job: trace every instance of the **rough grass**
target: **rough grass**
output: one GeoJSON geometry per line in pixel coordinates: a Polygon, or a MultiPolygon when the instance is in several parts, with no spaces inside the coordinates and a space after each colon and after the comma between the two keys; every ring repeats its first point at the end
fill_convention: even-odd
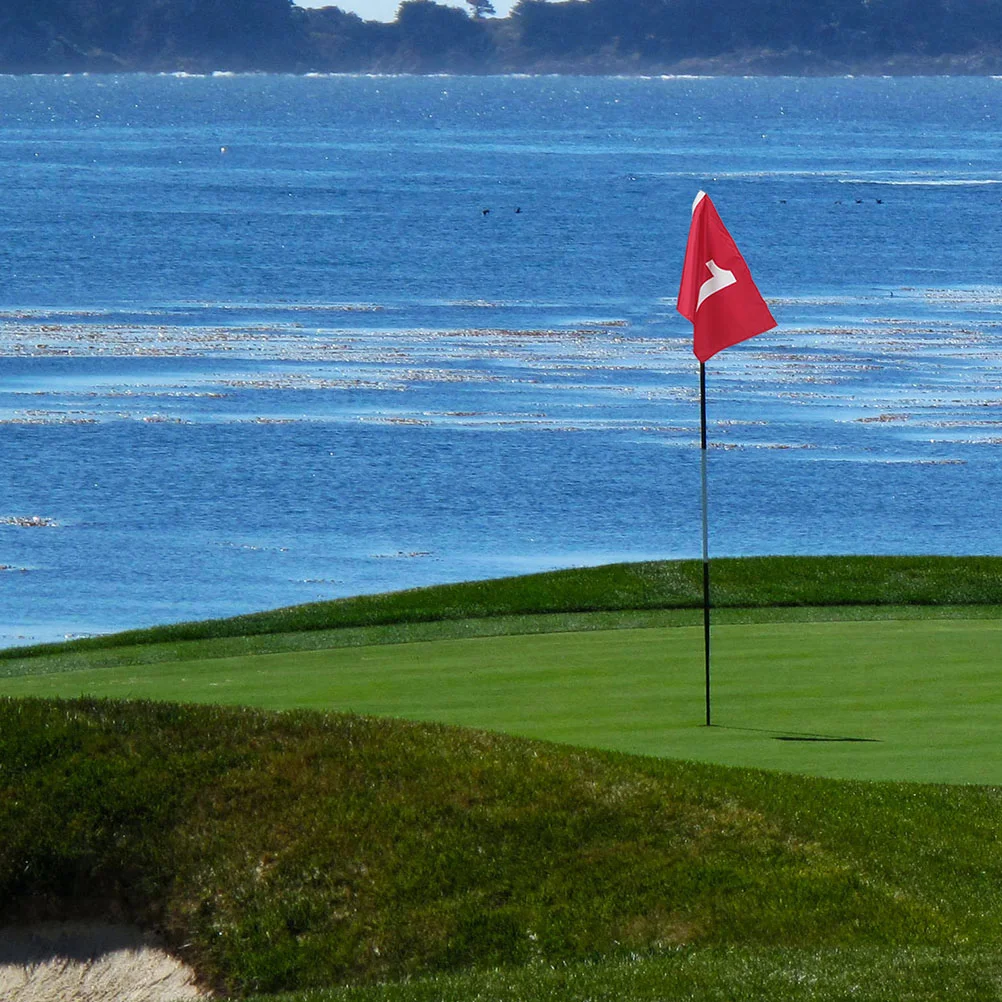
{"type": "Polygon", "coordinates": [[[0,922],[76,914],[127,919],[158,928],[210,985],[237,994],[370,983],[451,972],[484,972],[467,987],[492,984],[490,970],[526,968],[510,998],[557,997],[561,970],[587,987],[589,962],[614,961],[593,989],[621,984],[627,959],[702,964],[715,955],[721,972],[740,954],[764,976],[763,957],[843,951],[843,973],[871,950],[890,958],[921,945],[942,967],[954,951],[989,954],[997,971],[997,932],[1002,916],[1002,846],[997,837],[1000,802],[996,789],[836,782],[576,750],[482,732],[348,716],[104,701],[2,700],[0,709],[0,922]]]}

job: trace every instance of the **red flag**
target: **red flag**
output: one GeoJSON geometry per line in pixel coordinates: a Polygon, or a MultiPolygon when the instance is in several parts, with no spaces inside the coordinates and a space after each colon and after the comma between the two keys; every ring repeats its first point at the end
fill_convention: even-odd
{"type": "Polygon", "coordinates": [[[723,349],[776,327],[776,322],[756,286],[745,262],[708,196],[701,190],[695,197],[677,305],[677,310],[693,324],[694,336],[693,351],[701,363],[723,349]]]}

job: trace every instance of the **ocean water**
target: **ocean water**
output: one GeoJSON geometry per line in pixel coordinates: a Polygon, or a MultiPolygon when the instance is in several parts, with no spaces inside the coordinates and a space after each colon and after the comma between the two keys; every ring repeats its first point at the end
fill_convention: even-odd
{"type": "Polygon", "coordinates": [[[995,250],[1002,242],[1002,79],[699,79],[211,76],[0,78],[0,646],[236,613],[358,593],[628,559],[699,555],[698,373],[687,324],[674,310],[691,200],[699,187],[709,191],[780,323],[778,328],[709,362],[711,553],[1002,553],[997,500],[1002,479],[1002,269],[995,250]]]}

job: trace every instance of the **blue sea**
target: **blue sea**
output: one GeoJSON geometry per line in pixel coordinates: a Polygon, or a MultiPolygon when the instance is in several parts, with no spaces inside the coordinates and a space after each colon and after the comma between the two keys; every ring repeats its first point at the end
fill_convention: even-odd
{"type": "Polygon", "coordinates": [[[612,561],[698,556],[700,543],[698,370],[687,324],[674,310],[692,198],[701,187],[710,193],[780,324],[777,329],[720,354],[708,364],[710,555],[860,553],[1002,553],[998,513],[1002,471],[1002,79],[518,78],[180,75],[0,78],[0,646],[259,610],[332,597],[612,561]]]}

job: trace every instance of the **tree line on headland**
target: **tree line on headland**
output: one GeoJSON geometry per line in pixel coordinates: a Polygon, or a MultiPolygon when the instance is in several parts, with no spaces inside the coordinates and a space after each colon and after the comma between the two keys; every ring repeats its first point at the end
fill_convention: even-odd
{"type": "Polygon", "coordinates": [[[763,0],[520,0],[507,17],[494,17],[490,0],[466,0],[469,11],[430,0],[403,0],[392,23],[368,21],[334,6],[306,10],[287,0],[6,0],[0,12],[0,73],[175,71],[385,72],[390,73],[798,73],[996,73],[1002,69],[1002,0],[816,0],[812,3],[763,0]]]}

